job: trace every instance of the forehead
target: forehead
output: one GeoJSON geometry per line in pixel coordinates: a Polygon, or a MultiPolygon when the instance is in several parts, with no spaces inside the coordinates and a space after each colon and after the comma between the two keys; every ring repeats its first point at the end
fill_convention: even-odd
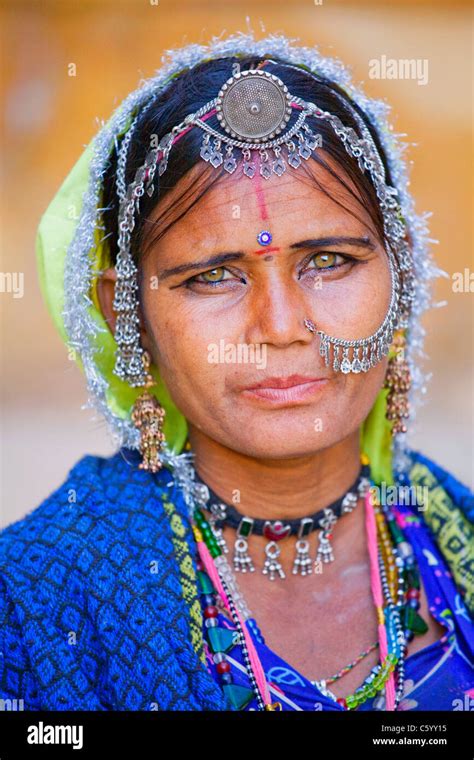
{"type": "MultiPolygon", "coordinates": [[[[267,180],[256,174],[252,179],[242,175],[227,175],[220,177],[190,209],[185,215],[171,226],[161,240],[173,243],[184,236],[192,238],[212,247],[215,241],[235,241],[235,234],[244,245],[247,237],[253,241],[258,231],[268,228],[284,242],[284,238],[296,234],[300,240],[306,232],[342,233],[347,231],[362,232],[368,228],[374,231],[370,215],[359,201],[361,194],[356,185],[332,158],[321,151],[322,156],[336,176],[312,160],[307,161],[304,168],[293,169],[289,167],[282,176],[273,175],[267,180]],[[348,187],[343,186],[341,179],[348,187]]],[[[160,217],[173,213],[173,205],[177,211],[180,204],[179,198],[183,192],[190,193],[190,199],[197,197],[212,180],[214,169],[203,162],[198,162],[153,211],[150,220],[159,222],[160,217]]]]}

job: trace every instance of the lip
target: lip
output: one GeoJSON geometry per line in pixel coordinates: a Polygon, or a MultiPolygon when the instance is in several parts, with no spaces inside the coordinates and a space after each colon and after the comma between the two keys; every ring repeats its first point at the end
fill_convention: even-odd
{"type": "Polygon", "coordinates": [[[325,378],[319,378],[312,376],[305,376],[297,374],[286,377],[269,377],[251,386],[247,386],[242,390],[251,390],[267,388],[274,389],[284,389],[312,382],[323,380],[325,378]]]}
{"type": "Polygon", "coordinates": [[[279,377],[267,378],[256,385],[244,388],[241,392],[244,397],[251,398],[269,403],[272,405],[282,405],[295,404],[307,402],[322,389],[327,382],[327,378],[318,378],[306,377],[299,375],[293,375],[285,378],[279,377]]]}

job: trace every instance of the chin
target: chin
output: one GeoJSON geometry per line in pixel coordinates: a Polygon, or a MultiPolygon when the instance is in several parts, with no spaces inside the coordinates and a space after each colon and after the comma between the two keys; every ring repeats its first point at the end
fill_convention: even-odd
{"type": "Polygon", "coordinates": [[[347,437],[351,431],[344,431],[338,432],[329,430],[314,432],[311,425],[308,432],[308,425],[303,430],[298,426],[285,424],[284,426],[261,426],[257,432],[253,424],[253,430],[239,425],[241,431],[246,433],[242,436],[235,435],[235,427],[231,440],[222,442],[231,449],[252,458],[261,459],[290,459],[313,455],[347,437]]]}

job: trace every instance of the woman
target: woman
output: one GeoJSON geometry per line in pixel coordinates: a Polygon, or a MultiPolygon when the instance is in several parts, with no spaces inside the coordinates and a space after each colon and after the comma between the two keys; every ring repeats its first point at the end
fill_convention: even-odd
{"type": "Polygon", "coordinates": [[[58,489],[35,510],[0,534],[0,694],[3,699],[23,698],[25,709],[252,710],[460,710],[474,692],[472,550],[473,494],[446,471],[405,444],[406,422],[424,380],[417,363],[423,336],[419,315],[430,305],[430,280],[439,274],[429,255],[425,221],[415,213],[399,145],[386,123],[386,107],[355,89],[341,64],[277,35],[257,42],[248,34],[172,51],[166,66],[127,98],[83,154],[42,219],[37,240],[40,272],[47,303],[66,343],[85,371],[92,403],[105,415],[120,447],[112,458],[83,457],[58,489]],[[80,206],[79,219],[67,211],[80,206]]]}

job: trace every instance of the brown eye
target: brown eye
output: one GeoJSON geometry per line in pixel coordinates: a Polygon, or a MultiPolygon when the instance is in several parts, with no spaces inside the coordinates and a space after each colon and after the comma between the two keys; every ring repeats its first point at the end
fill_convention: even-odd
{"type": "Polygon", "coordinates": [[[205,278],[200,281],[208,282],[216,282],[221,281],[226,270],[224,267],[218,267],[211,270],[202,273],[197,277],[205,278]]]}
{"type": "Polygon", "coordinates": [[[330,253],[323,253],[317,254],[313,257],[313,261],[315,261],[317,268],[327,268],[332,267],[337,265],[337,258],[340,254],[328,252],[330,253]]]}
{"type": "Polygon", "coordinates": [[[221,266],[210,269],[194,276],[187,280],[183,284],[186,288],[199,290],[202,292],[210,292],[214,289],[218,291],[222,285],[222,289],[227,291],[238,283],[245,284],[245,280],[241,277],[237,276],[226,267],[221,266]],[[210,286],[208,287],[201,287],[197,288],[197,286],[210,286]]]}

